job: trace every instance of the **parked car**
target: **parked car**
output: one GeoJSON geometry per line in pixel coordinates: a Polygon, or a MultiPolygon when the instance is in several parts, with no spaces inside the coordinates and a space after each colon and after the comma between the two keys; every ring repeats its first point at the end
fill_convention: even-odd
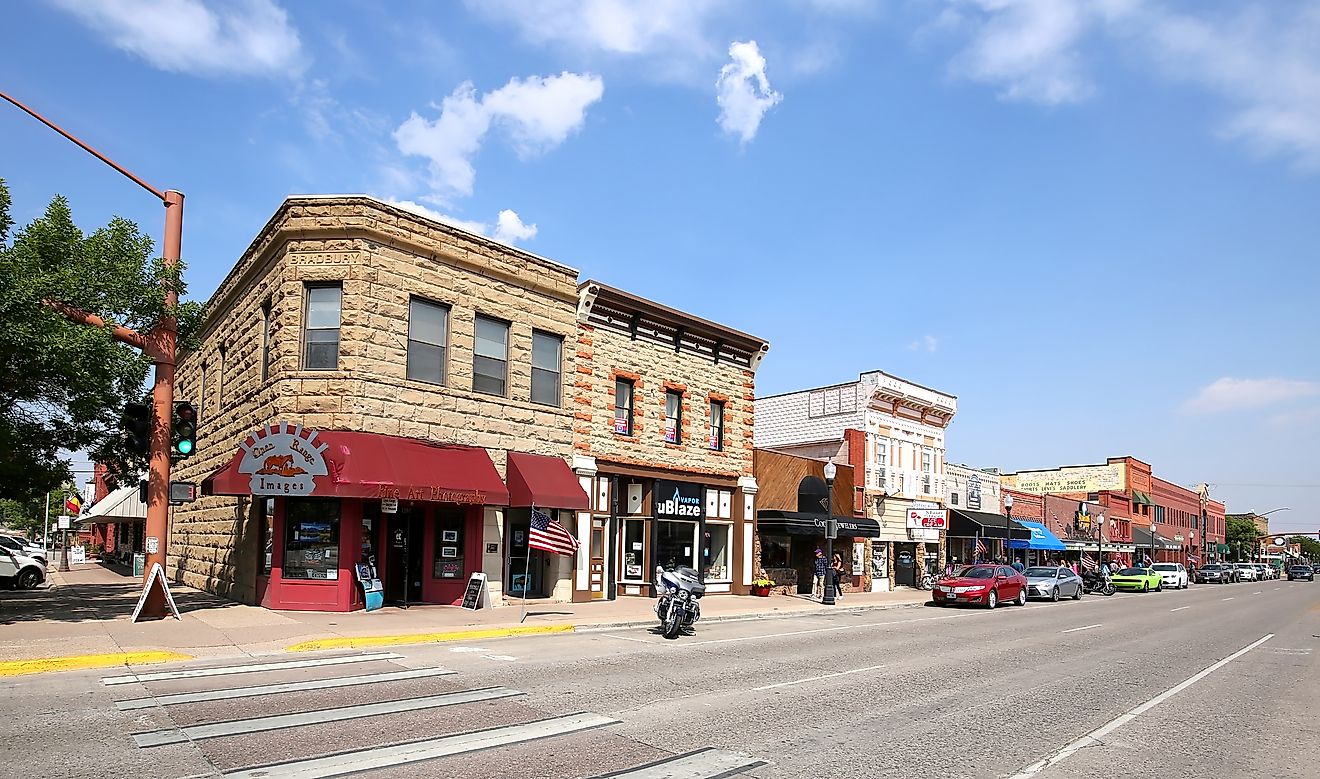
{"type": "Polygon", "coordinates": [[[1314,581],[1314,570],[1311,566],[1303,565],[1293,565],[1288,570],[1288,580],[1291,581],[1304,579],[1308,581],[1314,581]]]}
{"type": "Polygon", "coordinates": [[[7,588],[34,589],[46,580],[46,567],[31,557],[16,553],[8,548],[0,548],[0,586],[7,588]]]}
{"type": "Polygon", "coordinates": [[[1229,583],[1233,581],[1234,577],[1232,569],[1230,567],[1215,563],[1211,563],[1204,566],[1196,571],[1196,583],[1229,583]]]}
{"type": "Polygon", "coordinates": [[[983,565],[964,566],[954,576],[942,578],[935,583],[932,593],[934,603],[943,606],[964,603],[979,605],[992,609],[1001,603],[1011,602],[1020,605],[1026,605],[1028,588],[1026,577],[1007,566],[983,565]]]}
{"type": "Polygon", "coordinates": [[[1130,567],[1122,569],[1111,577],[1114,585],[1117,589],[1144,592],[1161,590],[1163,585],[1163,578],[1161,574],[1150,568],[1138,567],[1130,567]]]}
{"type": "Polygon", "coordinates": [[[1189,579],[1188,574],[1183,564],[1175,562],[1162,562],[1153,564],[1151,568],[1161,575],[1164,587],[1175,589],[1186,589],[1189,585],[1189,579]]]}
{"type": "Polygon", "coordinates": [[[1258,581],[1265,581],[1271,578],[1270,571],[1270,567],[1264,564],[1257,563],[1252,565],[1256,572],[1258,581]]]}
{"type": "Polygon", "coordinates": [[[1028,584],[1027,597],[1046,598],[1055,601],[1068,596],[1075,600],[1080,599],[1083,591],[1082,580],[1071,568],[1046,566],[1028,568],[1023,572],[1028,584]]]}
{"type": "Polygon", "coordinates": [[[1252,563],[1239,563],[1233,564],[1237,572],[1239,581],[1259,581],[1259,574],[1252,563]]]}
{"type": "Polygon", "coordinates": [[[24,555],[38,560],[42,566],[49,566],[44,548],[27,540],[20,536],[10,535],[0,535],[0,548],[6,548],[18,554],[24,555]]]}

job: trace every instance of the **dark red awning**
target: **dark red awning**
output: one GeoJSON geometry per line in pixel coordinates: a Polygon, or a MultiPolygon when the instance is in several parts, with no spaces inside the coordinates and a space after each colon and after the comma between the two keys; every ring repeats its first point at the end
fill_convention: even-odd
{"type": "MultiPolygon", "coordinates": [[[[324,446],[325,475],[314,475],[313,496],[360,498],[395,497],[399,499],[484,505],[508,505],[509,494],[485,449],[362,432],[336,431],[317,431],[315,444],[324,446]]],[[[253,476],[238,469],[246,451],[242,448],[228,464],[203,481],[202,493],[208,495],[250,495],[253,476]]],[[[259,443],[255,434],[244,443],[249,447],[259,443]]]]}
{"type": "Polygon", "coordinates": [[[510,499],[509,505],[515,507],[537,506],[549,508],[584,510],[589,509],[589,501],[577,478],[561,458],[509,451],[506,473],[510,499]]]}

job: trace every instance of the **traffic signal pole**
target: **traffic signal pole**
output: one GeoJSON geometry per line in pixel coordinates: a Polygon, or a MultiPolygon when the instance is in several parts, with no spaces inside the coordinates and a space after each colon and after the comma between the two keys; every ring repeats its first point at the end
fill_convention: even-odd
{"type": "MultiPolygon", "coordinates": [[[[139,613],[139,618],[159,618],[164,616],[166,607],[164,585],[150,575],[157,563],[164,573],[169,534],[168,493],[170,478],[171,424],[173,414],[173,389],[177,351],[177,320],[173,313],[178,302],[176,285],[170,284],[164,290],[164,317],[146,334],[109,322],[96,315],[54,300],[44,301],[46,305],[74,321],[108,329],[116,340],[139,349],[154,362],[153,411],[149,467],[146,530],[146,561],[143,584],[157,583],[146,595],[145,603],[139,613]]],[[[180,265],[184,195],[175,190],[159,191],[89,145],[6,93],[0,91],[0,97],[19,108],[106,164],[161,200],[166,209],[162,261],[170,275],[180,265]]]]}

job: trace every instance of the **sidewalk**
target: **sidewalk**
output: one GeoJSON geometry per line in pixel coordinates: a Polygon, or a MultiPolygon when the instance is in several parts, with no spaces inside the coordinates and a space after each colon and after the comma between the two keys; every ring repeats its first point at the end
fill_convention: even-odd
{"type": "MultiPolygon", "coordinates": [[[[170,586],[183,618],[133,624],[128,620],[141,589],[138,581],[89,562],[69,572],[51,571],[49,588],[0,594],[0,661],[161,650],[201,657],[266,654],[317,641],[300,649],[353,646],[351,639],[369,638],[381,643],[412,643],[429,640],[462,640],[468,631],[481,630],[505,635],[518,628],[531,628],[528,632],[547,632],[654,624],[653,599],[631,598],[580,604],[528,601],[526,619],[520,623],[520,603],[473,611],[450,606],[415,606],[406,610],[392,607],[369,613],[361,611],[346,613],[278,611],[240,604],[184,586],[170,586]]],[[[714,596],[703,599],[703,622],[781,617],[919,605],[929,600],[929,594],[918,590],[892,593],[849,593],[831,608],[805,598],[777,595],[764,598],[745,596],[714,596]]]]}

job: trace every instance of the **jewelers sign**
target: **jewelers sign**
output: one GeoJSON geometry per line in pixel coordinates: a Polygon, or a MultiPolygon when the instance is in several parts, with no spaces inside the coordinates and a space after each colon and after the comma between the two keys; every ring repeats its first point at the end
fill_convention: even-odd
{"type": "Polygon", "coordinates": [[[947,527],[947,512],[943,509],[919,508],[910,508],[907,512],[907,528],[912,528],[942,530],[947,527]]]}
{"type": "Polygon", "coordinates": [[[239,473],[250,475],[250,490],[252,495],[286,495],[307,496],[314,491],[314,477],[327,475],[327,469],[323,454],[328,445],[317,442],[317,431],[306,430],[299,425],[292,428],[285,421],[260,429],[240,445],[244,455],[238,467],[239,473]]]}

